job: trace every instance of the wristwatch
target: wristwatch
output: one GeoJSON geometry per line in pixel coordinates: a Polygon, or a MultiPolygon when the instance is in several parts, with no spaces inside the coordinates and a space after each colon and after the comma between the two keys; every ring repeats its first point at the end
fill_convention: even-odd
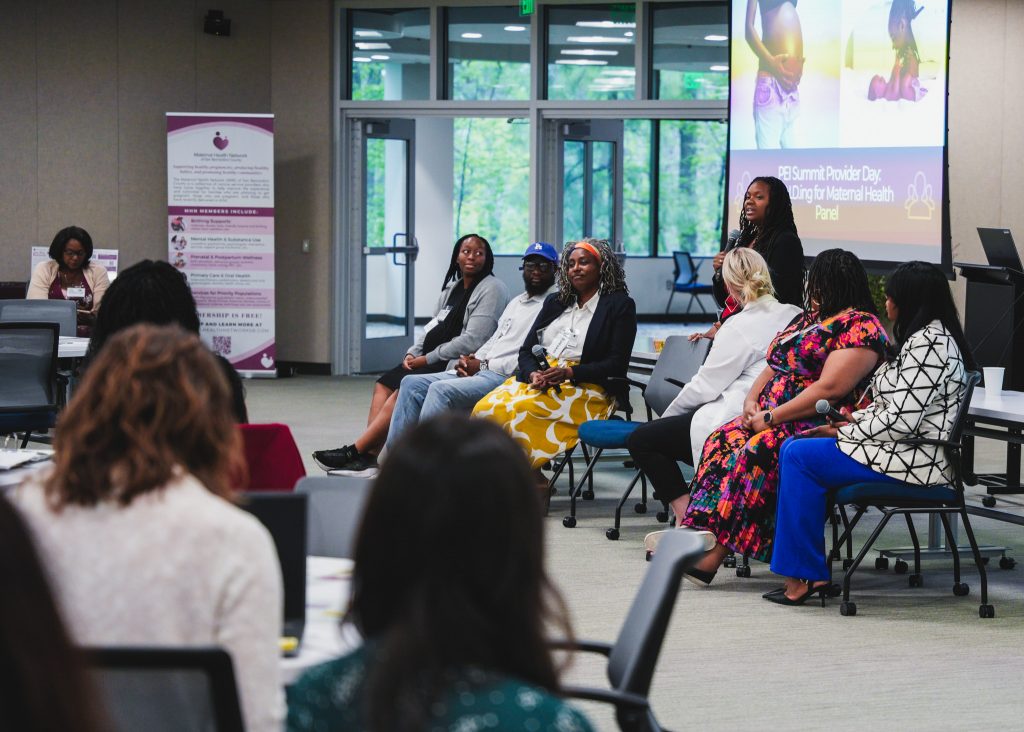
{"type": "Polygon", "coordinates": [[[771,410],[767,410],[764,414],[763,419],[766,425],[771,425],[773,422],[773,415],[771,410]]]}
{"type": "Polygon", "coordinates": [[[488,359],[481,359],[483,360],[479,360],[479,369],[480,371],[487,370],[489,362],[488,359]]]}

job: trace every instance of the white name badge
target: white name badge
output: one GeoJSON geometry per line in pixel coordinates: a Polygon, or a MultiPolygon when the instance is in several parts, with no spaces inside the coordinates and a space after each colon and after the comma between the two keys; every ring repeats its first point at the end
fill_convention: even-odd
{"type": "Polygon", "coordinates": [[[84,298],[86,294],[85,287],[70,287],[66,289],[66,294],[68,298],[84,298]]]}

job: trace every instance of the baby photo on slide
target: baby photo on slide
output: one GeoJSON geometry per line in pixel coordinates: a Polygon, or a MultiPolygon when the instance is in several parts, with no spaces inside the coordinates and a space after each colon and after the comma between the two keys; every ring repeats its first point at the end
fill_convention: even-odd
{"type": "Polygon", "coordinates": [[[938,147],[944,145],[948,19],[946,2],[921,2],[917,0],[867,0],[843,3],[842,22],[841,120],[840,135],[842,147],[938,147]]]}

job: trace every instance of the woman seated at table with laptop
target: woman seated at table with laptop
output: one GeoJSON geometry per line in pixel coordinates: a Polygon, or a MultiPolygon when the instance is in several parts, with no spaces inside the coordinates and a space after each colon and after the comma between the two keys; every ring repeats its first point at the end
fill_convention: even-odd
{"type": "Polygon", "coordinates": [[[35,267],[26,295],[27,299],[71,300],[76,302],[77,320],[77,336],[88,337],[103,297],[110,283],[106,269],[91,259],[94,249],[91,237],[85,229],[75,226],[69,226],[57,232],[48,250],[50,260],[42,262],[35,267]]]}
{"type": "Polygon", "coordinates": [[[843,412],[847,420],[807,431],[802,435],[811,439],[793,439],[782,445],[781,474],[772,571],[786,577],[784,587],[763,596],[779,604],[796,605],[827,591],[830,576],[825,554],[822,520],[828,503],[840,488],[860,482],[903,483],[925,486],[950,482],[953,473],[942,448],[934,445],[909,445],[896,442],[908,438],[947,439],[966,388],[966,372],[975,367],[945,275],[933,264],[917,261],[898,266],[886,283],[886,309],[899,350],[895,359],[875,372],[870,391],[873,401],[864,409],[853,413],[843,412]]]}
{"type": "Polygon", "coordinates": [[[694,466],[694,456],[700,456],[705,440],[714,429],[741,414],[745,397],[755,379],[766,366],[765,355],[771,340],[802,312],[799,307],[780,303],[775,297],[769,270],[765,259],[753,248],[735,248],[726,253],[721,269],[723,281],[729,294],[743,308],[720,327],[702,366],[658,419],[642,424],[627,438],[627,447],[636,465],[650,479],[658,498],[669,503],[677,519],[681,519],[689,502],[689,488],[676,461],[694,466]]]}
{"type": "Polygon", "coordinates": [[[195,336],[175,326],[136,325],[117,334],[99,352],[58,423],[54,440],[55,462],[50,471],[15,490],[14,498],[34,533],[74,639],[81,645],[223,646],[232,656],[246,729],[261,732],[279,729],[284,714],[278,643],[282,624],[282,595],[280,571],[273,541],[259,521],[232,505],[233,487],[246,475],[241,439],[232,419],[229,388],[212,355],[195,336]]]}
{"type": "Polygon", "coordinates": [[[520,448],[496,426],[447,413],[409,429],[389,451],[368,501],[356,541],[351,601],[345,621],[362,634],[364,644],[350,654],[311,669],[289,691],[288,731],[439,730],[489,729],[587,732],[592,728],[580,714],[558,698],[559,675],[547,643],[547,630],[568,634],[568,611],[544,570],[543,522],[529,467],[520,448]]]}
{"type": "Polygon", "coordinates": [[[498,423],[527,451],[537,482],[546,495],[547,480],[540,471],[542,465],[578,444],[578,428],[584,421],[608,418],[618,404],[628,403],[628,384],[624,381],[636,334],[637,324],[635,302],[629,297],[623,267],[605,240],[587,239],[566,245],[556,277],[557,292],[547,297],[521,348],[517,373],[478,402],[472,413],[498,423]],[[538,345],[544,351],[544,364],[533,351],[538,345]]]}

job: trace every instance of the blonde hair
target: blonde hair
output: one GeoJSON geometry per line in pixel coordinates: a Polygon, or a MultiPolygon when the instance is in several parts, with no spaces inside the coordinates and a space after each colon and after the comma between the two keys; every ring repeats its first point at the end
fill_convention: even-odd
{"type": "Polygon", "coordinates": [[[736,293],[741,305],[745,305],[765,295],[774,295],[775,293],[767,263],[760,253],[749,247],[739,247],[729,251],[725,256],[722,267],[723,280],[731,292],[736,293]]]}

